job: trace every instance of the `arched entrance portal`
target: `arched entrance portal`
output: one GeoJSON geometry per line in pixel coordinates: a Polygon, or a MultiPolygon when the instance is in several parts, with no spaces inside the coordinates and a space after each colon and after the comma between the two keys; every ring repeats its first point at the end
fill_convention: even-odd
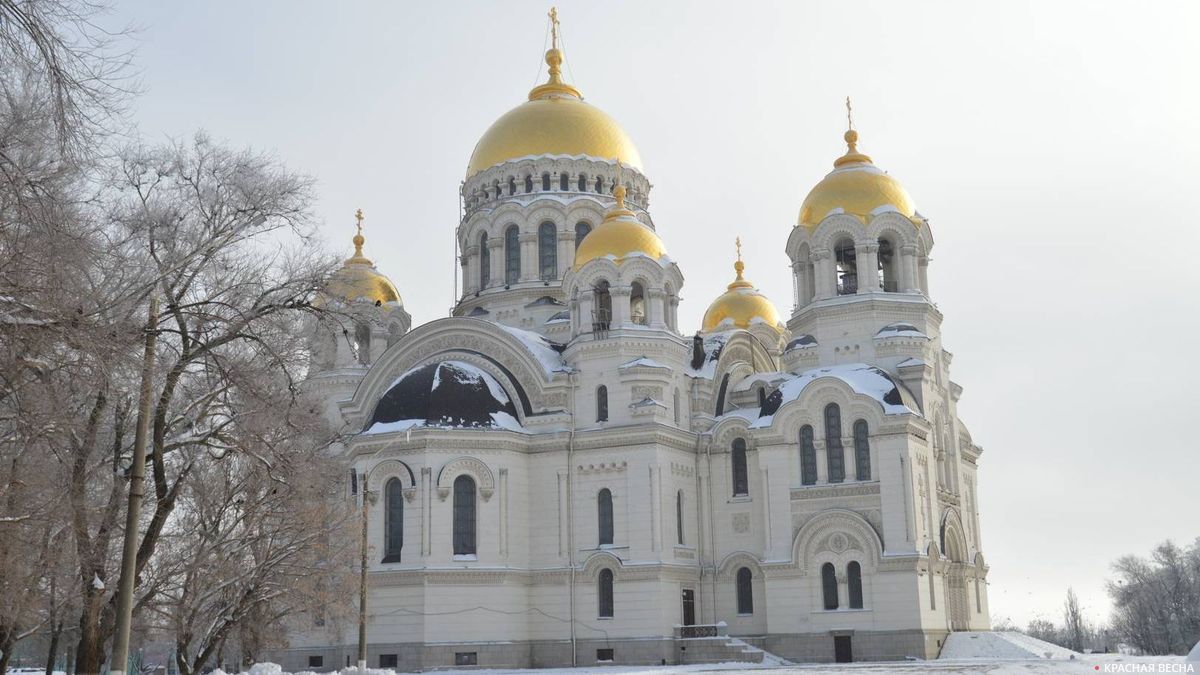
{"type": "Polygon", "coordinates": [[[950,510],[944,519],[942,529],[943,549],[948,560],[947,570],[945,576],[945,595],[949,622],[952,631],[965,631],[970,629],[970,605],[968,589],[968,574],[966,540],[956,514],[950,510]]]}

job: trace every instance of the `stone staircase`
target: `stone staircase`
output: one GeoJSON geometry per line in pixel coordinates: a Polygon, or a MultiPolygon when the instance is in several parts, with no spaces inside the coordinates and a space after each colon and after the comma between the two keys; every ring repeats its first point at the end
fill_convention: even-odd
{"type": "Polygon", "coordinates": [[[676,631],[676,644],[679,664],[731,663],[748,663],[772,665],[791,665],[788,661],[754,646],[743,640],[727,635],[725,623],[710,626],[679,626],[676,631]]]}

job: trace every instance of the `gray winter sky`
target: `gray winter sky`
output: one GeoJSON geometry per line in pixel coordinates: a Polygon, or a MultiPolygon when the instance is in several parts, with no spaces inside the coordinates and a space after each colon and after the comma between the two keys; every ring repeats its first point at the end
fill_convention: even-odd
{"type": "MultiPolygon", "coordinates": [[[[1073,584],[1089,614],[1101,619],[1110,608],[1103,586],[1111,560],[1171,537],[1183,543],[1200,535],[1196,495],[1200,453],[1192,417],[1200,400],[1200,372],[1192,350],[1200,339],[1199,297],[1200,103],[1200,2],[662,2],[558,0],[570,73],[587,98],[620,121],[639,147],[654,188],[651,209],[659,232],[686,276],[679,323],[689,331],[730,278],[735,235],[746,243],[747,274],[788,314],[793,300],[784,246],[804,196],[843,151],[844,97],[853,96],[861,149],[906,186],[934,229],[931,293],[945,315],[944,344],[955,353],[952,377],[965,388],[959,411],[985,452],[981,461],[981,514],[993,617],[1060,619],[1065,589],[1073,584]]],[[[141,25],[139,63],[145,88],[135,116],[148,138],[184,137],[200,127],[228,143],[272,150],[292,168],[318,176],[326,239],[349,255],[355,208],[366,211],[367,254],[396,282],[417,324],[446,315],[451,302],[457,192],[474,144],[493,120],[522,101],[540,74],[549,0],[484,3],[172,2],[121,1],[115,19],[141,25]]]]}

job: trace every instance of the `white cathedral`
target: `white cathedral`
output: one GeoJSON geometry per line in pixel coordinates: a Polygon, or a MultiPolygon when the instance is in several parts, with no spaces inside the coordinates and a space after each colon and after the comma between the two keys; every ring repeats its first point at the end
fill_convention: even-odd
{"type": "MultiPolygon", "coordinates": [[[[740,252],[728,290],[710,303],[698,333],[676,321],[684,272],[669,255],[649,212],[651,185],[636,147],[619,125],[561,78],[562,52],[555,41],[546,56],[550,77],[486,131],[474,149],[461,190],[464,214],[457,230],[463,292],[451,316],[413,327],[395,286],[364,256],[361,217],[355,252],[328,284],[327,298],[361,316],[356,330],[317,328],[315,366],[307,385],[321,397],[353,468],[350,490],[367,504],[366,666],[413,670],[460,666],[511,667],[761,660],[766,653],[798,662],[933,658],[949,631],[986,630],[990,622],[978,517],[977,462],[981,453],[955,411],[962,389],[953,380],[926,274],[933,237],[906,190],[857,148],[858,133],[846,131],[847,150],[804,200],[785,247],[794,275],[794,305],[787,319],[745,277],[740,252]]],[[[276,656],[286,670],[333,670],[357,661],[358,627],[306,617],[276,656]]]]}

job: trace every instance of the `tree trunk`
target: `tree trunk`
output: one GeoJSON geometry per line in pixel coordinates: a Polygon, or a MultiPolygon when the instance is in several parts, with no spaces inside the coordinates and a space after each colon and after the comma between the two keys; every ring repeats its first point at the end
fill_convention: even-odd
{"type": "Polygon", "coordinates": [[[0,646],[0,673],[7,673],[12,650],[15,643],[15,630],[11,630],[6,633],[0,646]]]}
{"type": "Polygon", "coordinates": [[[84,607],[80,617],[80,636],[76,651],[76,674],[81,675],[99,675],[103,667],[106,656],[104,646],[105,640],[100,613],[103,598],[98,590],[91,588],[88,583],[90,593],[86,593],[84,600],[84,607]]]}
{"type": "Polygon", "coordinates": [[[63,628],[62,620],[51,623],[51,630],[45,671],[45,675],[53,675],[54,669],[59,643],[63,628]]]}

